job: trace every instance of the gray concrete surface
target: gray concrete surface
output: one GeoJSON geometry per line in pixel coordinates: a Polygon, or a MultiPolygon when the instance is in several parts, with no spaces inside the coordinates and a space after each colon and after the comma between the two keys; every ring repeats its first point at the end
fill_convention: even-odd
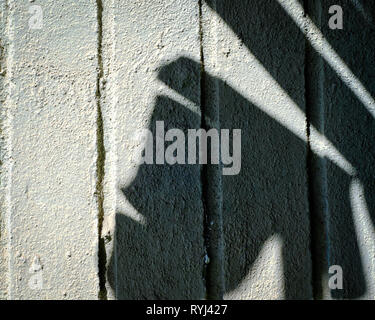
{"type": "Polygon", "coordinates": [[[223,176],[222,192],[223,202],[222,214],[225,249],[225,299],[262,299],[311,298],[311,260],[309,248],[309,214],[307,198],[306,145],[300,138],[306,139],[305,117],[298,108],[305,109],[304,85],[304,72],[305,44],[303,35],[276,1],[247,1],[245,6],[243,1],[208,1],[207,14],[220,17],[214,26],[216,35],[215,51],[207,52],[207,59],[213,60],[212,71],[216,76],[208,76],[208,81],[217,81],[218,103],[221,128],[241,128],[243,137],[242,146],[242,167],[239,176],[223,176]],[[288,124],[293,125],[297,135],[287,129],[288,124]]]}
{"type": "Polygon", "coordinates": [[[71,299],[98,298],[97,257],[97,206],[95,198],[96,174],[96,136],[97,22],[97,10],[95,1],[79,4],[75,1],[67,1],[59,4],[55,1],[45,1],[40,4],[43,11],[43,27],[39,29],[29,29],[29,8],[32,4],[28,1],[6,1],[7,17],[1,22],[6,24],[7,57],[1,62],[6,72],[6,99],[2,107],[2,125],[6,139],[2,146],[5,150],[4,164],[5,203],[1,221],[6,223],[6,244],[7,267],[6,278],[7,282],[6,297],[10,299],[71,299]]]}
{"type": "Polygon", "coordinates": [[[78,2],[0,0],[0,101],[1,105],[0,256],[0,299],[276,299],[375,299],[374,167],[375,155],[374,19],[375,5],[369,1],[353,0],[306,1],[298,0],[187,0],[127,1],[105,0],[78,2]],[[148,128],[155,133],[155,122],[163,119],[167,128],[242,129],[242,169],[238,176],[221,176],[221,165],[138,165],[137,160],[145,144],[137,129],[148,128]],[[329,7],[334,4],[343,6],[344,30],[332,30],[328,27],[329,7]],[[328,268],[333,265],[343,267],[344,290],[330,290],[328,268]],[[30,30],[31,5],[40,5],[43,11],[43,27],[30,30]]]}
{"type": "Polygon", "coordinates": [[[375,31],[373,16],[375,12],[375,3],[367,1],[342,1],[326,1],[322,7],[322,20],[327,20],[329,5],[338,4],[346,9],[345,24],[344,28],[340,33],[332,32],[326,24],[322,24],[322,33],[341,59],[341,64],[351,70],[352,76],[344,77],[345,71],[338,72],[328,63],[324,61],[323,69],[324,85],[321,92],[324,116],[324,122],[323,129],[326,136],[354,168],[354,172],[351,176],[329,160],[327,166],[326,181],[327,185],[328,213],[327,218],[329,265],[341,265],[344,273],[344,290],[330,293],[335,298],[358,298],[375,299],[375,239],[374,228],[375,200],[374,196],[375,184],[375,144],[375,124],[374,119],[375,103],[373,99],[375,95],[374,69],[375,31]],[[365,99],[366,92],[359,92],[352,89],[363,86],[372,99],[365,99]],[[359,4],[363,10],[359,10],[359,4]]]}
{"type": "Polygon", "coordinates": [[[113,239],[107,246],[107,257],[108,277],[107,288],[108,298],[126,299],[172,299],[205,298],[204,265],[205,253],[203,227],[204,216],[202,199],[201,166],[136,165],[136,159],[143,145],[137,135],[137,129],[148,128],[154,131],[156,121],[163,120],[167,128],[198,128],[202,125],[199,105],[200,95],[200,65],[192,65],[188,73],[182,73],[183,67],[177,66],[170,71],[169,78],[189,91],[189,98],[185,98],[172,91],[167,85],[158,79],[161,69],[182,55],[187,55],[196,61],[200,59],[199,13],[197,1],[137,1],[131,2],[103,1],[104,30],[103,49],[104,66],[106,73],[103,108],[106,153],[105,198],[105,221],[102,236],[113,239]]]}
{"type": "MultiPolygon", "coordinates": [[[[0,208],[1,212],[0,217],[0,299],[5,299],[7,296],[7,263],[8,259],[7,250],[7,239],[5,215],[6,209],[6,189],[8,172],[5,169],[5,161],[6,155],[5,148],[4,119],[6,114],[3,107],[1,109],[1,137],[0,144],[1,142],[0,162],[1,166],[0,187],[0,208]]],[[[0,13],[0,62],[0,98],[1,106],[3,106],[6,98],[6,87],[5,80],[6,70],[5,65],[7,53],[7,43],[5,35],[6,33],[6,26],[5,22],[7,18],[7,13],[5,1],[1,1],[0,4],[1,8],[0,13]]]]}

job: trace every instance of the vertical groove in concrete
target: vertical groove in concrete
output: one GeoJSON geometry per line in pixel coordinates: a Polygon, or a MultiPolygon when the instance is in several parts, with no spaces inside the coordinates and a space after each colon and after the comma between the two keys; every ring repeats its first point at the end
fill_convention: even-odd
{"type": "MultiPolygon", "coordinates": [[[[327,201],[326,178],[326,160],[315,155],[311,149],[311,127],[312,123],[316,124],[316,128],[319,132],[324,133],[324,103],[322,95],[323,90],[324,76],[323,61],[321,57],[312,47],[307,36],[306,41],[305,72],[306,118],[307,145],[308,149],[306,163],[308,182],[308,196],[310,216],[311,242],[312,272],[312,277],[313,299],[322,299],[324,295],[323,288],[324,275],[327,271],[327,246],[326,241],[327,237],[326,222],[327,201]]],[[[321,26],[321,5],[320,1],[313,2],[306,0],[304,2],[305,14],[315,22],[319,29],[321,26]]]]}
{"type": "Polygon", "coordinates": [[[102,292],[106,292],[106,300],[115,300],[117,293],[116,287],[112,288],[110,283],[110,279],[114,279],[113,285],[117,286],[117,258],[114,238],[117,194],[116,175],[117,177],[117,157],[116,153],[117,141],[117,136],[116,132],[117,124],[117,109],[114,105],[114,101],[118,90],[116,79],[118,75],[116,69],[112,67],[112,63],[115,59],[114,47],[119,38],[114,36],[116,27],[115,18],[115,0],[101,0],[101,38],[100,53],[102,70],[102,74],[100,86],[101,93],[100,98],[100,106],[102,118],[102,137],[103,145],[102,149],[105,150],[105,163],[103,169],[102,192],[103,199],[102,206],[102,212],[100,236],[100,254],[102,258],[100,267],[102,292]],[[113,270],[109,272],[110,257],[113,255],[113,270]]]}
{"type": "MultiPolygon", "coordinates": [[[[205,72],[204,60],[203,43],[202,16],[202,0],[198,0],[199,20],[199,24],[200,54],[200,97],[201,119],[201,127],[206,129],[207,127],[205,116],[206,112],[206,103],[204,86],[205,72]]],[[[201,175],[202,194],[203,214],[204,214],[203,221],[203,235],[204,245],[206,253],[206,257],[210,257],[209,250],[209,238],[208,223],[207,200],[207,186],[208,188],[207,166],[202,164],[201,175]]],[[[206,287],[206,297],[209,298],[210,292],[210,283],[211,281],[209,273],[208,263],[203,265],[203,275],[206,287]]]]}
{"type": "MultiPolygon", "coordinates": [[[[205,267],[206,295],[207,299],[222,299],[224,292],[223,249],[222,210],[221,211],[222,202],[221,165],[203,165],[202,176],[202,191],[204,210],[204,236],[205,246],[209,260],[205,267]]],[[[213,128],[220,130],[219,115],[219,105],[216,100],[218,87],[213,84],[206,81],[204,37],[204,16],[202,0],[199,0],[199,22],[200,44],[200,62],[201,66],[200,93],[200,101],[202,116],[202,128],[209,130],[213,128]]],[[[210,150],[208,153],[208,159],[210,159],[210,150]]]]}
{"type": "MultiPolygon", "coordinates": [[[[202,0],[199,0],[199,26],[200,48],[200,97],[201,119],[201,127],[207,130],[206,115],[206,105],[205,88],[204,90],[205,82],[205,67],[204,62],[203,41],[202,18],[202,0]]],[[[203,220],[204,225],[203,228],[204,245],[206,252],[206,257],[211,258],[209,226],[209,215],[207,203],[208,174],[207,165],[202,165],[201,175],[202,195],[203,211],[204,215],[203,220]]],[[[211,282],[212,282],[209,265],[213,263],[206,259],[205,258],[206,262],[203,266],[204,269],[203,272],[206,288],[206,298],[210,299],[211,293],[211,282]]]]}
{"type": "Polygon", "coordinates": [[[98,34],[98,42],[97,46],[98,52],[98,65],[97,88],[96,96],[97,102],[97,178],[96,191],[98,207],[98,265],[99,287],[99,293],[98,298],[102,300],[107,300],[106,279],[106,252],[104,238],[102,235],[104,216],[104,202],[103,185],[105,170],[105,150],[104,143],[103,120],[101,105],[101,86],[104,73],[103,71],[102,48],[102,42],[103,32],[102,19],[103,7],[102,0],[97,0],[97,12],[98,34]]]}

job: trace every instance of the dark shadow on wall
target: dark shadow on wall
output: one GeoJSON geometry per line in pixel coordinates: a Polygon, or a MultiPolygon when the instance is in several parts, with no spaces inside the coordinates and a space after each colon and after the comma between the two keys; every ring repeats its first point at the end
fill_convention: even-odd
{"type": "MultiPolygon", "coordinates": [[[[309,112],[304,101],[305,93],[295,88],[296,69],[303,68],[297,57],[303,55],[305,40],[302,33],[277,1],[205,0],[233,30],[278,83],[304,112],[309,112]]],[[[375,146],[375,119],[346,85],[328,63],[323,62],[324,84],[322,92],[314,92],[323,95],[325,125],[321,128],[317,117],[310,117],[311,124],[316,128],[323,129],[322,133],[357,170],[357,176],[364,185],[367,206],[374,226],[375,214],[375,146]]],[[[316,7],[321,7],[321,17],[316,10],[308,11],[309,15],[317,26],[321,25],[321,31],[336,52],[373,97],[375,96],[375,38],[374,25],[365,16],[372,18],[375,11],[375,4],[368,1],[335,0],[315,2],[316,7]],[[344,11],[344,30],[330,30],[327,22],[331,16],[328,12],[330,5],[341,5],[344,11]],[[359,3],[364,9],[362,13],[354,6],[354,2],[359,3]]],[[[331,291],[334,298],[357,298],[366,293],[366,285],[349,198],[349,190],[352,179],[328,160],[327,169],[328,197],[330,206],[328,217],[323,217],[325,226],[315,226],[322,231],[329,228],[328,242],[321,246],[326,249],[325,253],[320,252],[316,254],[318,259],[327,259],[327,265],[318,267],[319,261],[314,261],[315,267],[320,269],[317,277],[322,280],[329,277],[328,270],[329,265],[341,265],[344,271],[344,289],[331,291]]],[[[319,55],[310,47],[312,60],[319,55]]],[[[305,6],[309,1],[298,0],[300,4],[305,6]]],[[[323,216],[322,212],[314,211],[311,213],[323,216]]],[[[321,288],[315,288],[319,296],[321,288]]],[[[317,158],[316,154],[311,156],[317,158]]]]}
{"type": "MultiPolygon", "coordinates": [[[[204,257],[203,242],[203,211],[201,199],[200,174],[199,166],[195,165],[186,166],[180,165],[140,165],[136,178],[129,187],[122,189],[123,194],[132,205],[145,219],[144,225],[121,214],[116,214],[117,285],[118,299],[187,299],[191,297],[198,299],[204,297],[203,272],[203,261],[204,257]]],[[[191,113],[184,107],[166,97],[160,96],[157,100],[152,119],[150,130],[155,134],[155,122],[161,120],[165,122],[165,130],[177,128],[186,132],[188,128],[199,128],[199,117],[191,113]]]]}
{"type": "MultiPolygon", "coordinates": [[[[116,224],[115,243],[117,255],[115,261],[112,255],[109,267],[109,282],[117,293],[116,299],[200,299],[205,296],[204,273],[203,216],[202,193],[200,179],[200,165],[170,165],[146,164],[139,167],[137,176],[130,186],[122,189],[123,195],[131,204],[145,219],[145,224],[141,224],[122,214],[116,214],[116,224]]],[[[156,100],[149,126],[149,130],[153,133],[154,163],[156,150],[156,121],[164,121],[165,131],[174,128],[182,129],[186,135],[188,129],[200,128],[201,121],[199,113],[195,113],[165,96],[159,96],[156,100]]],[[[199,81],[200,67],[195,65],[184,74],[175,73],[175,81],[181,81],[192,97],[199,96],[199,81]]]]}
{"type": "MultiPolygon", "coordinates": [[[[113,255],[109,267],[109,275],[113,277],[117,274],[116,284],[113,278],[108,279],[112,286],[116,290],[118,299],[200,299],[205,296],[203,263],[205,254],[203,242],[203,214],[202,193],[200,179],[200,165],[194,165],[144,164],[139,167],[137,176],[130,186],[122,189],[123,195],[131,204],[145,219],[144,225],[122,214],[116,214],[116,226],[115,243],[117,255],[116,268],[113,255]]],[[[175,128],[183,130],[186,135],[188,129],[200,128],[200,115],[193,112],[165,96],[159,96],[156,100],[149,128],[153,134],[154,164],[156,153],[156,121],[164,121],[165,131],[175,128]]],[[[182,81],[192,95],[199,95],[199,66],[194,66],[187,74],[177,74],[175,81],[182,81]]],[[[165,150],[170,143],[165,143],[165,150]]]]}
{"type": "MultiPolygon", "coordinates": [[[[325,82],[324,86],[325,124],[325,136],[353,166],[357,172],[357,177],[364,186],[366,204],[374,226],[375,222],[375,120],[366,107],[353,92],[344,83],[335,71],[326,62],[324,66],[325,82]]],[[[328,11],[330,6],[334,4],[341,5],[344,11],[344,30],[337,32],[330,30],[327,23],[322,23],[322,32],[324,36],[346,65],[374,99],[375,95],[375,24],[369,24],[364,15],[355,8],[352,0],[340,1],[330,1],[323,2],[322,9],[322,21],[328,21],[329,17],[328,11]]],[[[351,205],[349,201],[349,188],[352,180],[332,164],[328,162],[328,196],[330,200],[330,217],[329,222],[331,230],[329,237],[332,255],[330,264],[342,265],[344,272],[344,285],[347,289],[343,293],[337,292],[331,292],[334,297],[354,298],[359,297],[367,291],[356,276],[370,271],[361,269],[355,263],[356,244],[350,241],[350,234],[356,233],[351,227],[352,219],[351,205]]],[[[371,1],[355,1],[363,6],[364,12],[370,15],[375,13],[375,3],[371,1]]],[[[313,120],[313,125],[317,124],[313,120]]]]}
{"type": "MultiPolygon", "coordinates": [[[[295,136],[222,81],[207,74],[206,79],[208,85],[220,84],[221,128],[242,129],[242,165],[240,174],[236,176],[223,176],[224,216],[226,251],[226,291],[236,288],[248,273],[266,240],[274,234],[279,234],[283,240],[282,258],[285,286],[287,298],[307,298],[311,297],[310,284],[309,225],[306,198],[305,162],[306,145],[295,136]]],[[[117,279],[118,298],[138,299],[204,298],[204,293],[199,289],[200,284],[196,276],[203,268],[203,251],[193,252],[194,248],[201,248],[202,230],[195,229],[203,215],[200,196],[200,175],[199,166],[189,165],[141,165],[136,178],[130,187],[123,190],[124,195],[146,219],[147,225],[143,226],[122,215],[117,215],[116,243],[117,251],[117,273],[122,279],[117,279]],[[188,221],[196,216],[195,224],[188,221]]],[[[150,127],[154,131],[156,120],[163,120],[168,128],[181,128],[186,132],[188,128],[200,128],[200,117],[167,97],[159,97],[155,106],[150,127]]],[[[191,95],[190,83],[193,70],[199,70],[199,64],[186,58],[182,58],[161,69],[159,76],[166,84],[198,105],[199,97],[191,95]],[[180,79],[176,81],[176,73],[180,79]]],[[[111,260],[110,271],[114,267],[111,260]]]]}
{"type": "MultiPolygon", "coordinates": [[[[220,94],[220,128],[242,129],[242,168],[239,176],[223,176],[223,220],[225,247],[225,292],[236,289],[248,273],[266,240],[277,233],[282,240],[283,277],[286,298],[312,298],[309,213],[307,200],[306,161],[306,144],[280,124],[260,110],[223,81],[206,74],[205,79],[209,87],[218,86],[220,94]]],[[[203,210],[200,167],[196,165],[141,165],[137,176],[130,186],[122,190],[125,197],[144,218],[147,224],[143,225],[117,213],[115,241],[117,255],[116,268],[113,255],[109,264],[109,280],[119,299],[204,299],[204,279],[203,210]]],[[[276,1],[222,1],[213,6],[213,1],[207,1],[240,38],[244,44],[303,111],[305,111],[305,89],[295,79],[303,79],[305,55],[305,37],[276,1]]],[[[326,81],[324,95],[327,106],[327,119],[324,133],[333,144],[358,171],[358,176],[365,186],[367,206],[374,220],[374,157],[375,120],[329,66],[325,64],[326,81]]],[[[328,163],[330,211],[328,221],[330,225],[329,263],[342,265],[344,272],[344,290],[332,294],[338,298],[358,298],[367,291],[349,199],[350,177],[332,163],[328,163]]],[[[159,78],[177,92],[199,105],[200,65],[186,58],[182,58],[162,68],[159,78]]],[[[344,39],[330,39],[338,53],[357,75],[370,92],[374,94],[372,63],[375,41],[367,44],[367,48],[357,61],[345,42],[353,43],[362,37],[358,30],[344,32],[344,39]]],[[[199,128],[201,124],[200,116],[167,97],[157,98],[149,128],[154,131],[156,121],[164,120],[166,128],[179,128],[185,131],[190,128],[199,128]]],[[[357,26],[362,19],[355,10],[353,23],[357,26]]],[[[367,38],[359,42],[364,45],[367,38]]]]}

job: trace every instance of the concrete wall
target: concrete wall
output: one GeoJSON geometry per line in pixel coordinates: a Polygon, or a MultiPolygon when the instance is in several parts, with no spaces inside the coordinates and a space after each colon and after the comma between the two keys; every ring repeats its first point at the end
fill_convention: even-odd
{"type": "Polygon", "coordinates": [[[375,157],[374,34],[375,4],[358,0],[307,1],[297,0],[177,0],[135,1],[95,0],[87,1],[30,1],[0,0],[0,100],[1,104],[0,257],[0,299],[306,299],[375,298],[374,167],[375,157]],[[242,129],[241,172],[233,176],[222,175],[222,165],[183,165],[137,164],[137,159],[148,140],[142,140],[138,129],[147,128],[155,133],[156,121],[164,121],[166,129],[242,129]],[[333,30],[328,27],[329,9],[332,4],[341,5],[344,11],[344,30],[333,30]],[[331,265],[340,265],[343,271],[343,290],[333,290],[328,287],[331,265]],[[38,9],[40,5],[43,21],[41,26],[38,9]]]}

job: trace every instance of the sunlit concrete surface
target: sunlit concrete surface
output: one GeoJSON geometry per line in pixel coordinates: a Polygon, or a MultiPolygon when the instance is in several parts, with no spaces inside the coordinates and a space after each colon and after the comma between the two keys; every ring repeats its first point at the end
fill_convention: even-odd
{"type": "Polygon", "coordinates": [[[303,1],[299,0],[177,0],[137,1],[95,0],[76,2],[0,0],[0,137],[0,299],[375,299],[375,192],[375,118],[374,3],[362,0],[303,1]],[[164,121],[166,129],[242,129],[241,172],[233,176],[221,175],[223,165],[140,165],[138,161],[147,142],[139,133],[142,128],[155,133],[156,121],[164,121]],[[329,9],[333,4],[343,7],[343,30],[329,28],[329,9]],[[333,264],[343,269],[343,289],[332,289],[328,285],[333,264]]]}
{"type": "Polygon", "coordinates": [[[43,29],[29,29],[29,1],[1,1],[2,9],[7,4],[4,21],[6,36],[1,39],[7,43],[7,55],[1,66],[6,72],[6,96],[2,108],[2,122],[5,142],[2,146],[6,157],[3,161],[2,182],[5,186],[5,204],[1,213],[2,222],[6,228],[5,238],[1,240],[5,247],[6,272],[0,276],[7,285],[5,297],[9,299],[71,299],[98,298],[97,257],[97,207],[95,199],[96,171],[96,123],[97,119],[96,96],[97,62],[97,9],[94,1],[79,5],[76,1],[69,1],[59,4],[55,1],[44,1],[42,5],[43,13],[43,29]]]}

